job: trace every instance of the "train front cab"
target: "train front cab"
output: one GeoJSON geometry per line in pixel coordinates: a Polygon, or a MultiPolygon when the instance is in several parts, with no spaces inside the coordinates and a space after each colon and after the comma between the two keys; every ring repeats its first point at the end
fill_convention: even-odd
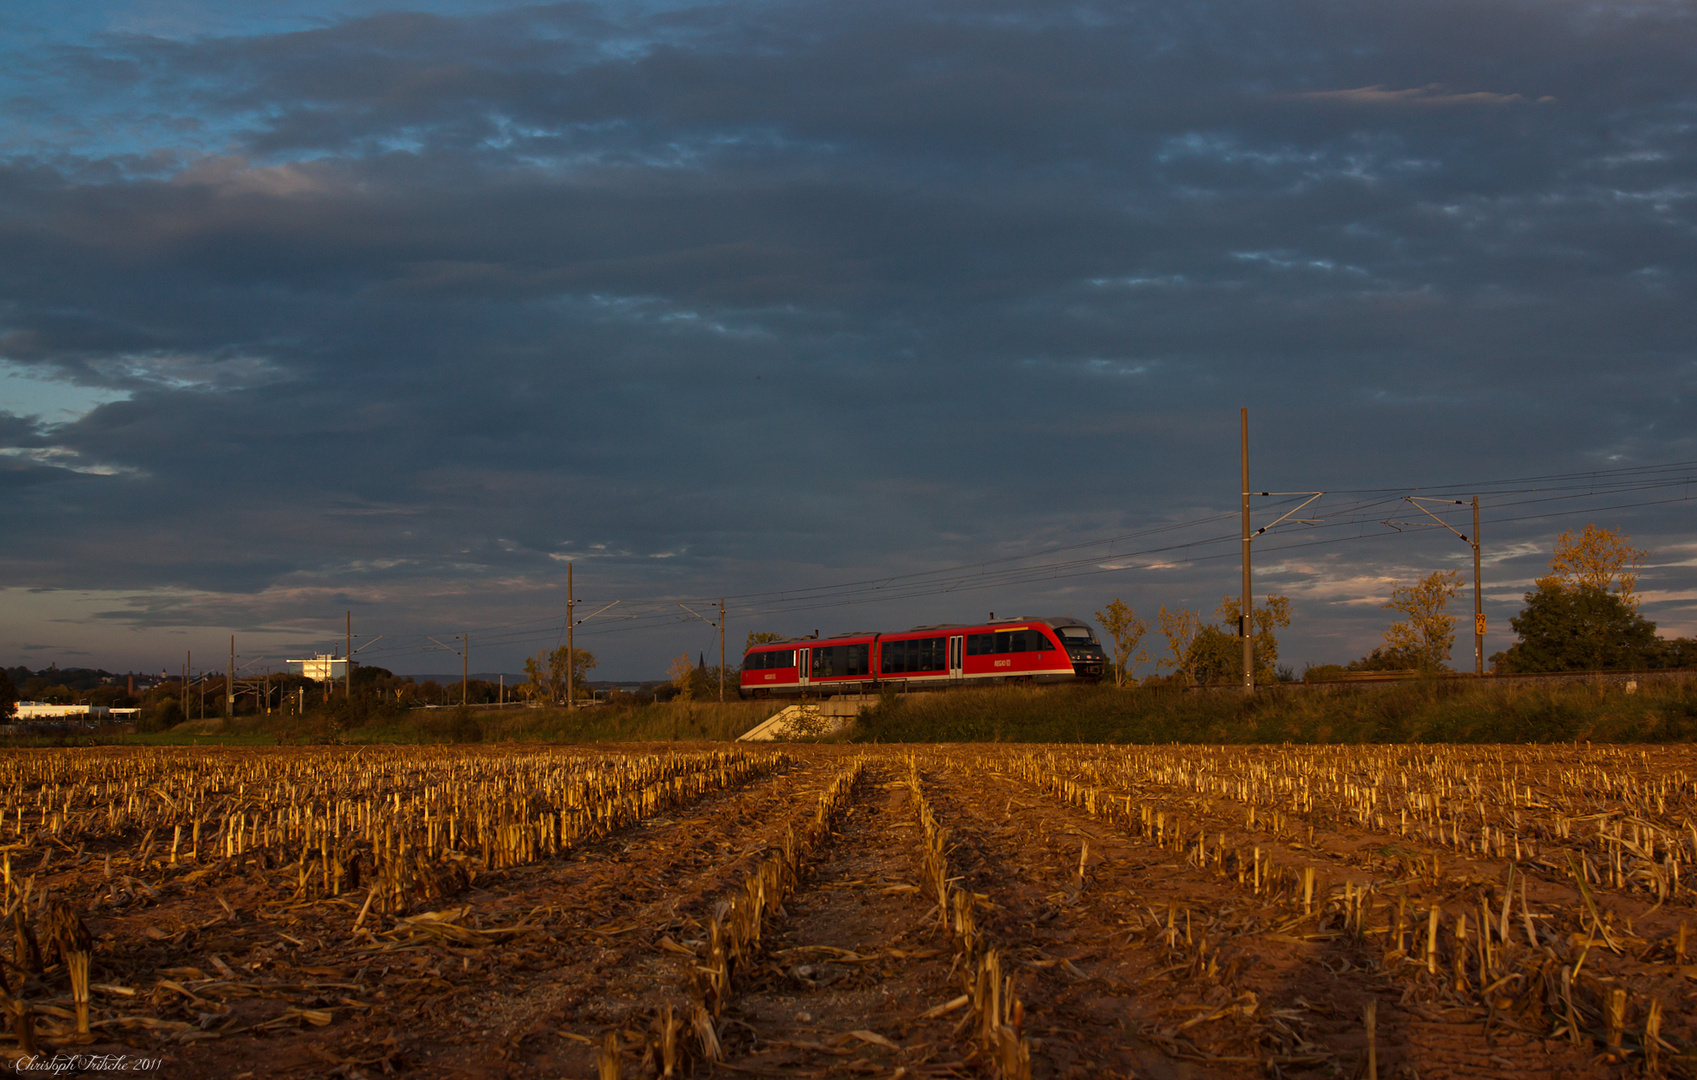
{"type": "Polygon", "coordinates": [[[1028,620],[1019,625],[990,625],[968,628],[964,636],[965,655],[962,670],[966,682],[1055,682],[1072,681],[1074,674],[1073,663],[1050,628],[1034,620],[1028,620]]]}

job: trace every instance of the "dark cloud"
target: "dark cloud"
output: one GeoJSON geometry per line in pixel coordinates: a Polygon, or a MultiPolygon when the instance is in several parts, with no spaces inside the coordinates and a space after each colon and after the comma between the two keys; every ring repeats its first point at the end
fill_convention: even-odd
{"type": "MultiPolygon", "coordinates": [[[[1254,409],[1256,477],[1275,488],[1358,489],[1536,475],[1692,457],[1692,26],[1681,9],[1563,9],[1531,4],[1074,6],[723,4],[656,11],[569,4],[479,14],[393,13],[301,30],[173,40],[118,35],[76,40],[32,61],[37,97],[58,103],[0,167],[0,357],[17,369],[129,395],[57,426],[17,405],[0,414],[2,581],[111,596],[89,623],[149,628],[233,627],[281,641],[352,605],[402,638],[451,626],[529,624],[560,609],[565,556],[608,598],[718,595],[897,575],[1205,516],[1236,505],[1236,407],[1254,409]]],[[[1382,538],[1270,557],[1263,581],[1297,596],[1296,658],[1337,660],[1370,644],[1389,585],[1466,553],[1383,530],[1382,538]]],[[[1009,607],[1095,610],[1109,596],[1212,608],[1236,576],[1198,546],[1163,568],[1030,582],[842,612],[867,625],[1009,607]]],[[[607,637],[610,673],[649,674],[700,627],[636,631],[607,637]]],[[[1562,521],[1522,521],[1492,533],[1518,553],[1491,573],[1524,581],[1562,521]]],[[[1669,510],[1631,509],[1620,519],[1673,560],[1684,535],[1669,510]]],[[[1668,623],[1693,629],[1681,567],[1654,571],[1668,623]]],[[[835,614],[768,615],[751,596],[742,615],[805,631],[835,614]]],[[[1494,594],[1498,626],[1513,609],[1513,584],[1494,594]]],[[[536,642],[512,630],[508,662],[536,642]]]]}

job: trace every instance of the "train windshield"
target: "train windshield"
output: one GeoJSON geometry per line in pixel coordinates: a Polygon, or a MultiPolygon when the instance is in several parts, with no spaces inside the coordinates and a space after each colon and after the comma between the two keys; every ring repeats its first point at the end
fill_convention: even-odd
{"type": "Polygon", "coordinates": [[[1089,628],[1080,626],[1059,627],[1056,631],[1064,643],[1081,645],[1088,644],[1097,644],[1097,640],[1094,634],[1089,628]]]}

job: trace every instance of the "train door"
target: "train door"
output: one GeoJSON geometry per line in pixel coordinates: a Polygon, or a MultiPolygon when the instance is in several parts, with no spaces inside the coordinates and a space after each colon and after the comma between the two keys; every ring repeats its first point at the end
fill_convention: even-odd
{"type": "Polygon", "coordinates": [[[961,634],[949,637],[949,673],[951,680],[960,680],[963,676],[963,666],[962,662],[964,638],[961,634]]]}
{"type": "Polygon", "coordinates": [[[798,681],[801,687],[805,688],[810,685],[810,674],[812,649],[808,648],[798,649],[798,681]]]}

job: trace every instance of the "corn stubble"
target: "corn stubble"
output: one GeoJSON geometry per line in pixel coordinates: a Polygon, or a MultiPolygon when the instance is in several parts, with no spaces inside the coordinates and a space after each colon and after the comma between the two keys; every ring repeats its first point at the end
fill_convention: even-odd
{"type": "MultiPolygon", "coordinates": [[[[1141,911],[1125,933],[1166,959],[1150,979],[1218,989],[1204,1009],[1137,1028],[1170,1054],[1207,1060],[1193,1037],[1223,1021],[1274,1025],[1269,1004],[1241,986],[1219,946],[1230,935],[1338,943],[1383,989],[1356,1009],[1362,1035],[1357,1062],[1293,1037],[1273,1066],[1346,1068],[1360,1075],[1398,1075],[1394,1037],[1404,1008],[1458,1010],[1493,1032],[1528,1032],[1650,1076],[1690,1074],[1690,1020],[1677,1005],[1692,977],[1690,865],[1697,860],[1697,789],[1684,751],[1532,747],[1437,747],[946,747],[914,753],[877,747],[839,766],[737,882],[695,911],[701,940],[673,947],[680,971],[642,1006],[647,1031],[602,1031],[590,1052],[599,1077],[703,1075],[726,1058],[727,1008],[764,962],[771,925],[830,847],[872,764],[901,770],[919,839],[910,857],[935,933],[948,938],[958,997],[925,1015],[949,1016],[975,1070],[1025,1080],[1044,1051],[1026,1030],[1044,1009],[1043,980],[1019,984],[1013,942],[995,939],[996,868],[976,895],[951,866],[951,823],[938,815],[930,787],[944,771],[967,777],[985,798],[1020,794],[1183,869],[1198,896],[1141,911]]],[[[13,944],[0,976],[0,1037],[27,1054],[102,1038],[189,1043],[243,1032],[349,1024],[371,1006],[300,996],[277,1018],[238,1029],[232,1020],[190,1020],[221,987],[257,987],[243,972],[180,967],[111,973],[120,942],[99,935],[106,921],[176,896],[216,900],[211,925],[255,918],[226,887],[253,878],[281,887],[267,910],[332,912],[348,949],[368,955],[424,946],[484,952],[536,929],[528,917],[492,927],[454,899],[509,872],[552,860],[787,768],[799,753],[718,750],[663,754],[483,748],[281,752],[104,751],[0,756],[0,875],[13,944]]],[[[1091,904],[1086,875],[1094,843],[1070,844],[1057,908],[1091,904]]]]}
{"type": "MultiPolygon", "coordinates": [[[[1652,767],[1647,751],[1606,748],[1584,753],[1541,747],[1435,747],[1067,749],[979,759],[980,768],[1008,773],[1064,804],[1294,915],[1283,931],[1349,935],[1374,967],[1403,984],[1404,999],[1475,1010],[1488,1024],[1569,1041],[1655,1074],[1666,1062],[1663,995],[1677,992],[1685,957],[1685,925],[1660,937],[1645,937],[1632,928],[1662,910],[1693,906],[1688,867],[1697,856],[1697,784],[1685,769],[1652,767]],[[1375,842],[1348,852],[1315,845],[1316,830],[1364,833],[1375,842]],[[1548,899],[1541,905],[1528,900],[1528,877],[1548,899]],[[1419,928],[1409,926],[1410,906],[1422,908],[1419,928]]],[[[1378,1071],[1373,1012],[1368,1010],[1369,1057],[1362,1066],[1378,1071]]],[[[1166,938],[1178,938],[1169,914],[1166,938]]]]}
{"type": "Polygon", "coordinates": [[[908,757],[908,786],[920,829],[922,877],[927,895],[935,901],[941,928],[952,933],[955,950],[954,970],[959,971],[968,1011],[956,1031],[972,1028],[996,1076],[1008,1080],[1027,1080],[1031,1075],[1031,1045],[1022,1033],[1025,1004],[1018,997],[1012,976],[1003,976],[999,951],[988,944],[978,928],[974,914],[975,894],[958,886],[948,870],[947,851],[948,831],[940,826],[927,798],[917,757],[908,757]]]}
{"type": "MultiPolygon", "coordinates": [[[[102,949],[85,922],[154,903],[166,892],[212,897],[233,923],[240,917],[219,892],[222,882],[256,873],[291,882],[291,894],[274,903],[284,909],[345,904],[354,941],[382,950],[418,937],[476,948],[529,928],[467,926],[464,909],[409,914],[509,869],[555,858],[637,823],[769,775],[791,763],[787,754],[726,751],[644,754],[544,750],[468,751],[411,748],[360,752],[124,750],[65,754],[15,753],[0,759],[0,871],[13,939],[9,971],[0,973],[0,1006],[23,1053],[136,1031],[190,1043],[225,1033],[133,1009],[145,1003],[200,998],[178,977],[160,971],[154,994],[113,986],[105,996],[123,1008],[100,1008],[93,995],[102,949]],[[92,862],[100,869],[91,886],[85,873],[74,878],[76,892],[50,891],[47,882],[92,862]],[[53,1003],[68,988],[71,1010],[53,1003]]],[[[280,1021],[316,1026],[331,1023],[336,1012],[303,1004],[286,1009],[280,1021]]],[[[226,984],[245,994],[234,972],[220,972],[226,984]]]]}

